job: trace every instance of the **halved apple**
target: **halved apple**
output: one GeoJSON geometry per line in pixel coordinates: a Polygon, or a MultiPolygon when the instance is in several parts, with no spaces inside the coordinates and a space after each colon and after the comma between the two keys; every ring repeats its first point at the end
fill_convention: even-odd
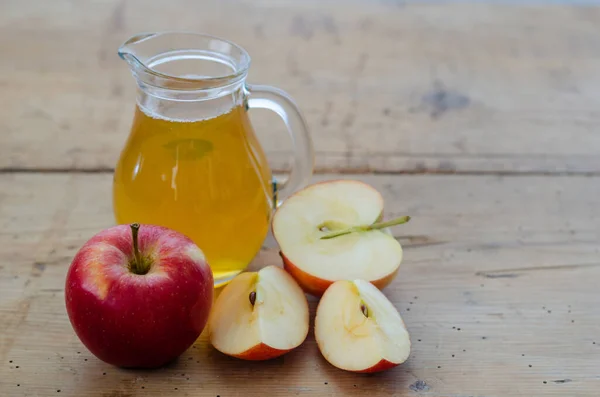
{"type": "Polygon", "coordinates": [[[319,349],[326,360],[336,367],[348,371],[368,373],[386,370],[404,362],[408,359],[411,345],[409,335],[401,316],[384,294],[369,282],[363,280],[345,281],[334,282],[327,290],[319,302],[315,322],[315,336],[319,349]]]}
{"type": "Polygon", "coordinates": [[[379,288],[383,288],[393,280],[402,260],[402,248],[386,229],[354,232],[327,239],[322,239],[334,232],[361,225],[371,225],[381,219],[383,211],[383,199],[380,193],[368,184],[352,180],[335,180],[311,185],[288,198],[275,213],[272,225],[274,236],[280,247],[285,270],[291,274],[305,291],[320,297],[330,284],[338,280],[361,279],[369,281],[379,288]]]}
{"type": "Polygon", "coordinates": [[[307,337],[309,322],[309,313],[307,300],[302,290],[290,275],[282,269],[275,266],[268,266],[257,272],[247,272],[239,274],[227,285],[218,297],[213,307],[209,321],[209,337],[212,345],[222,353],[246,360],[265,360],[277,357],[299,346],[307,337]]]}

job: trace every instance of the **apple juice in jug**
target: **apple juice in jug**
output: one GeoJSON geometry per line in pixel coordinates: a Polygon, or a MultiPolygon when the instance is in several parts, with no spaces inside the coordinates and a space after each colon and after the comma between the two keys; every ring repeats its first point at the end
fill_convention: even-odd
{"type": "Polygon", "coordinates": [[[244,107],[236,106],[228,112],[209,119],[191,120],[165,119],[137,105],[131,133],[115,172],[114,189],[114,209],[118,223],[141,222],[165,226],[186,234],[203,250],[217,280],[227,280],[244,269],[258,251],[267,234],[272,208],[272,191],[269,166],[252,128],[244,107]]]}

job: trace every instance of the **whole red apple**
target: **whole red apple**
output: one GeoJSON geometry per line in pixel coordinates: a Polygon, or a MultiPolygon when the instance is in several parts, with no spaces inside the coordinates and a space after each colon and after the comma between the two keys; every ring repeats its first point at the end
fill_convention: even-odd
{"type": "Polygon", "coordinates": [[[202,252],[189,238],[175,231],[160,226],[131,224],[115,226],[105,230],[92,237],[78,252],[72,262],[67,275],[65,293],[66,307],[73,328],[85,346],[98,358],[115,366],[145,368],[159,367],[173,360],[191,346],[201,333],[207,321],[213,300],[213,276],[202,252]]]}

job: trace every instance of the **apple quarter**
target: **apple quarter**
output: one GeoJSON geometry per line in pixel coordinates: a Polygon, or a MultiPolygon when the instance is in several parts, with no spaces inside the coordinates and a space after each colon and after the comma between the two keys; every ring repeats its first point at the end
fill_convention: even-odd
{"type": "Polygon", "coordinates": [[[344,281],[337,281],[329,287],[319,302],[315,322],[315,337],[319,348],[324,358],[337,368],[355,372],[379,372],[393,367],[407,360],[410,353],[410,337],[401,316],[393,305],[382,292],[370,283],[364,280],[344,281]]]}

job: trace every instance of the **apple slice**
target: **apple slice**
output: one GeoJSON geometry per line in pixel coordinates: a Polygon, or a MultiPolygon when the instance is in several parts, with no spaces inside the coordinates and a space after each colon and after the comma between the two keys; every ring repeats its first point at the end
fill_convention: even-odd
{"type": "Polygon", "coordinates": [[[363,280],[343,281],[336,282],[329,287],[319,302],[315,322],[315,337],[320,350],[325,359],[337,368],[349,371],[366,373],[383,371],[406,361],[410,353],[410,337],[401,316],[384,294],[369,282],[363,280]]]}
{"type": "Polygon", "coordinates": [[[222,353],[246,360],[265,360],[277,357],[299,346],[307,337],[309,322],[309,313],[307,300],[302,290],[290,275],[277,266],[268,266],[257,272],[245,272],[235,277],[222,291],[213,307],[209,321],[209,332],[211,344],[222,353]]]}
{"type": "MultiPolygon", "coordinates": [[[[275,213],[272,225],[274,236],[280,246],[284,267],[296,280],[305,291],[316,296],[321,296],[330,284],[338,280],[361,279],[369,281],[379,288],[383,288],[394,279],[402,259],[402,248],[386,229],[369,230],[381,217],[383,210],[383,199],[380,193],[368,184],[351,180],[335,180],[311,185],[288,198],[275,213]],[[328,239],[334,233],[336,237],[328,239]]],[[[406,222],[410,217],[404,217],[390,223],[381,223],[378,227],[387,226],[406,222]]]]}

